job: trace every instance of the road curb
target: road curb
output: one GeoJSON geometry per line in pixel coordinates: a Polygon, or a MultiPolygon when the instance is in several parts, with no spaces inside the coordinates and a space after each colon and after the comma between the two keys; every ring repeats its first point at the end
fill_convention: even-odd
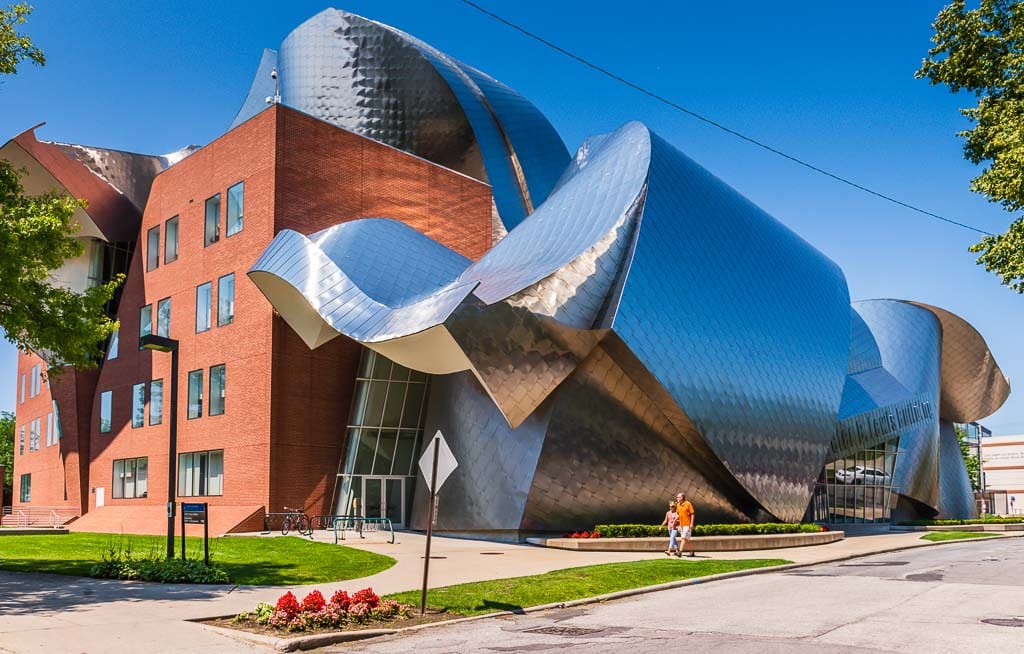
{"type": "Polygon", "coordinates": [[[424,629],[441,627],[487,619],[527,614],[554,609],[577,607],[702,584],[756,575],[781,572],[908,550],[995,540],[1003,538],[1024,538],[1024,534],[993,534],[991,538],[916,543],[888,548],[866,553],[844,555],[813,562],[787,564],[748,569],[697,577],[583,598],[529,607],[518,610],[508,610],[392,629],[374,629],[332,632],[288,638],[269,636],[207,624],[200,621],[232,616],[221,616],[191,620],[197,624],[235,638],[273,647],[277,651],[286,652],[303,651],[339,643],[414,632],[424,629]]]}

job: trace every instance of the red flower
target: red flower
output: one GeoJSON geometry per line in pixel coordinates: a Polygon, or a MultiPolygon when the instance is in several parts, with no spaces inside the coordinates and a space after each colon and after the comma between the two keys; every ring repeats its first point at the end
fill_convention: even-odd
{"type": "Polygon", "coordinates": [[[289,618],[293,617],[299,613],[301,608],[297,599],[293,593],[290,591],[279,598],[276,605],[275,610],[282,612],[289,616],[289,618]]]}
{"type": "Polygon", "coordinates": [[[820,525],[820,531],[825,532],[829,531],[829,528],[825,525],[820,525]]]}
{"type": "Polygon", "coordinates": [[[580,538],[581,536],[579,532],[575,532],[570,536],[573,538],[580,538]]]}
{"type": "Polygon", "coordinates": [[[325,607],[326,603],[322,593],[318,590],[314,590],[307,595],[302,601],[301,608],[303,612],[316,612],[321,610],[325,607]]]}
{"type": "Polygon", "coordinates": [[[372,588],[365,588],[355,593],[351,598],[352,604],[361,603],[366,603],[370,608],[374,608],[380,603],[380,598],[373,592],[372,588]]]}
{"type": "Polygon", "coordinates": [[[600,537],[600,533],[596,531],[595,531],[591,533],[590,537],[593,538],[598,538],[600,537]]]}
{"type": "Polygon", "coordinates": [[[581,538],[585,539],[590,538],[590,534],[588,531],[584,531],[578,536],[581,538]]]}
{"type": "Polygon", "coordinates": [[[564,532],[562,536],[564,538],[571,538],[572,536],[573,535],[568,532],[564,532]]]}
{"type": "Polygon", "coordinates": [[[351,600],[347,592],[343,590],[339,590],[334,593],[331,598],[330,603],[340,609],[347,610],[351,603],[351,600]]]}

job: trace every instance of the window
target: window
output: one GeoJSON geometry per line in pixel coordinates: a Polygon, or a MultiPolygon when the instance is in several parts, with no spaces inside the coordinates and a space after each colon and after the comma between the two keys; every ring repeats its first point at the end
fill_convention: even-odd
{"type": "Polygon", "coordinates": [[[146,498],[148,493],[148,457],[130,459],[117,460],[113,461],[112,497],[116,499],[146,498]]]}
{"type": "Polygon", "coordinates": [[[112,391],[103,391],[100,396],[100,422],[99,429],[100,433],[109,433],[111,429],[112,397],[112,391]]]}
{"type": "Polygon", "coordinates": [[[105,265],[104,257],[106,248],[104,243],[95,239],[90,239],[88,247],[89,253],[89,267],[87,281],[88,288],[94,287],[103,283],[103,277],[105,265]]]}
{"type": "Polygon", "coordinates": [[[153,333],[152,326],[152,305],[144,305],[140,311],[139,334],[140,341],[139,350],[143,349],[141,342],[142,337],[153,333]]]}
{"type": "Polygon", "coordinates": [[[19,448],[19,454],[24,456],[25,450],[25,427],[23,424],[20,429],[19,448]]]}
{"type": "Polygon", "coordinates": [[[145,383],[139,383],[132,386],[132,428],[138,428],[144,426],[145,404],[145,383]]]}
{"type": "Polygon", "coordinates": [[[178,216],[175,216],[166,221],[165,230],[164,261],[165,265],[175,261],[178,257],[178,216]]]}
{"type": "Polygon", "coordinates": [[[220,195],[219,193],[206,200],[205,205],[205,246],[208,246],[218,241],[220,237],[220,195]]]}
{"type": "Polygon", "coordinates": [[[158,336],[170,337],[171,311],[171,298],[165,298],[157,302],[157,319],[156,332],[158,336]]]}
{"type": "Polygon", "coordinates": [[[54,439],[55,445],[62,437],[62,432],[60,422],[60,417],[58,407],[56,401],[52,400],[53,417],[54,439]]]}
{"type": "Polygon", "coordinates": [[[29,452],[40,449],[40,443],[41,421],[40,417],[30,421],[29,438],[29,452]]]}
{"type": "Polygon", "coordinates": [[[219,496],[223,494],[223,450],[208,451],[179,454],[178,471],[178,496],[219,496]]]}
{"type": "Polygon", "coordinates": [[[159,253],[160,225],[150,228],[147,232],[147,259],[146,268],[147,272],[158,268],[159,264],[159,253]]]}
{"type": "Polygon", "coordinates": [[[31,474],[22,474],[20,477],[20,502],[25,503],[30,503],[31,487],[31,474]]]}
{"type": "Polygon", "coordinates": [[[47,431],[46,435],[47,437],[46,446],[48,447],[52,446],[55,442],[54,435],[54,417],[52,412],[47,414],[47,431]]]}
{"type": "Polygon", "coordinates": [[[196,333],[204,332],[210,329],[211,323],[211,305],[212,283],[208,282],[197,287],[196,292],[196,333]]]}
{"type": "Polygon", "coordinates": [[[202,417],[203,386],[203,370],[195,370],[188,373],[188,409],[187,418],[191,419],[202,417]]]}
{"type": "Polygon", "coordinates": [[[29,377],[29,397],[32,398],[40,394],[41,390],[41,364],[36,364],[31,369],[29,377]]]}
{"type": "Polygon", "coordinates": [[[210,372],[209,411],[209,415],[223,415],[225,408],[225,364],[210,367],[210,372]]]}
{"type": "Polygon", "coordinates": [[[163,408],[162,395],[162,380],[154,380],[150,382],[149,425],[157,425],[162,423],[162,412],[163,408]]]}
{"type": "Polygon", "coordinates": [[[23,404],[25,400],[26,380],[26,375],[22,373],[21,377],[19,403],[23,404]]]}
{"type": "Polygon", "coordinates": [[[227,189],[227,197],[226,236],[230,237],[242,230],[243,226],[244,192],[244,183],[240,182],[227,189]]]}
{"type": "Polygon", "coordinates": [[[108,360],[116,359],[118,357],[119,339],[119,328],[113,332],[110,340],[110,344],[108,348],[107,355],[108,360]]]}
{"type": "Polygon", "coordinates": [[[218,278],[218,309],[217,322],[218,326],[224,326],[232,323],[234,316],[234,274],[232,273],[218,278]]]}

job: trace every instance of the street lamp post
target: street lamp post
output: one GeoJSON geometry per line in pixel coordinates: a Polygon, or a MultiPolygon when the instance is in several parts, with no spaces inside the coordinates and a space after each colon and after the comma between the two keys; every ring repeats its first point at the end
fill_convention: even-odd
{"type": "Polygon", "coordinates": [[[175,504],[176,462],[178,374],[178,341],[168,338],[152,334],[141,336],[140,343],[143,348],[151,350],[171,353],[170,398],[169,449],[168,474],[167,526],[167,559],[174,559],[174,530],[175,504]]]}

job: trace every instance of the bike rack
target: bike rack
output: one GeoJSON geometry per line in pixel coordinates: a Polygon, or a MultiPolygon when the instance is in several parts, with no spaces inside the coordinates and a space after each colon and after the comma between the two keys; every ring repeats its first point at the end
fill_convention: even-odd
{"type": "Polygon", "coordinates": [[[350,530],[358,532],[360,538],[365,538],[364,531],[377,531],[379,527],[386,527],[390,533],[389,544],[395,544],[395,534],[392,521],[385,517],[373,517],[369,518],[355,515],[337,515],[328,516],[331,520],[335,538],[335,544],[338,544],[339,540],[345,540],[345,531],[350,530]]]}

